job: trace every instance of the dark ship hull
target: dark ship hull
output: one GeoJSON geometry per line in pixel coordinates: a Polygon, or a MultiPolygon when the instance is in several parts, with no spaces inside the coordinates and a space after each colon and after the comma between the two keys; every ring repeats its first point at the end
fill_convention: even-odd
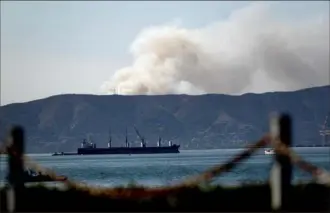
{"type": "Polygon", "coordinates": [[[79,155],[96,155],[123,154],[157,154],[176,153],[180,153],[179,151],[180,145],[172,145],[174,146],[154,147],[122,147],[102,148],[78,148],[77,153],[79,155]]]}

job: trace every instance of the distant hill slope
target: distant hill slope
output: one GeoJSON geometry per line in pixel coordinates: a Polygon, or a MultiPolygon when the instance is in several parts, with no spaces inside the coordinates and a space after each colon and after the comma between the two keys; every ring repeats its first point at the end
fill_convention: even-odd
{"type": "Polygon", "coordinates": [[[82,139],[88,136],[100,147],[106,146],[110,127],[115,145],[120,146],[124,144],[124,138],[125,128],[128,127],[128,134],[130,141],[138,141],[133,128],[134,124],[146,138],[149,144],[156,144],[159,135],[166,140],[172,139],[176,143],[181,144],[182,149],[242,147],[248,141],[257,139],[264,133],[268,131],[269,113],[273,111],[283,111],[291,113],[294,117],[294,142],[307,145],[314,144],[321,144],[321,139],[319,131],[330,108],[330,86],[312,88],[291,92],[279,92],[260,94],[247,94],[239,96],[232,96],[215,94],[195,96],[181,95],[141,96],[107,96],[85,95],[60,95],[25,103],[13,104],[0,107],[0,137],[4,137],[10,125],[15,124],[23,125],[27,132],[27,152],[75,151],[82,139]]]}

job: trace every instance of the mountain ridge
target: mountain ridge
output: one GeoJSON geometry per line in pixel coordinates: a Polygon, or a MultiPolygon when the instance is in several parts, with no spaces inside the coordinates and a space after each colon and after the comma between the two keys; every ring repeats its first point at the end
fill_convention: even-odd
{"type": "MultiPolygon", "coordinates": [[[[325,85],[321,86],[309,87],[305,88],[288,91],[271,91],[260,93],[256,93],[250,92],[237,95],[224,94],[220,93],[214,93],[198,94],[194,95],[182,94],[170,94],[150,95],[124,95],[116,94],[116,96],[134,97],[145,96],[149,97],[158,96],[191,96],[193,97],[198,96],[217,95],[222,95],[234,97],[248,95],[263,95],[275,93],[289,93],[299,91],[304,91],[312,89],[327,87],[330,87],[330,85],[325,85]]],[[[93,94],[73,93],[64,93],[66,94],[61,94],[53,95],[46,97],[28,101],[19,102],[11,103],[0,106],[1,107],[10,106],[8,105],[23,104],[43,100],[60,96],[62,97],[65,96],[77,96],[75,95],[82,96],[97,96],[101,97],[108,96],[113,96],[113,94],[93,94]]]]}
{"type": "Polygon", "coordinates": [[[272,111],[287,112],[293,115],[294,140],[296,144],[315,145],[321,144],[321,138],[318,133],[330,108],[330,85],[293,91],[269,92],[260,94],[250,93],[239,95],[209,94],[192,96],[188,95],[145,95],[131,96],[109,95],[73,94],[57,95],[23,103],[14,103],[6,105],[0,107],[0,137],[4,137],[10,126],[14,124],[20,124],[26,128],[28,152],[75,151],[82,139],[89,136],[97,143],[98,147],[105,147],[108,139],[109,128],[111,128],[114,145],[121,146],[124,141],[125,128],[128,127],[129,138],[134,146],[138,144],[135,132],[132,127],[136,125],[142,134],[146,137],[149,144],[156,143],[159,135],[166,140],[171,140],[181,145],[182,149],[237,148],[246,145],[246,141],[256,140],[268,131],[268,122],[269,115],[272,111]]]}

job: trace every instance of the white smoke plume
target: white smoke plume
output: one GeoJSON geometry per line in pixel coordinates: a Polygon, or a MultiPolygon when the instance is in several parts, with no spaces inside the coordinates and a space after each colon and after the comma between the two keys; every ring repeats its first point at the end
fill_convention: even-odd
{"type": "Polygon", "coordinates": [[[227,20],[212,24],[201,29],[186,29],[175,25],[151,27],[142,31],[132,45],[130,50],[134,57],[133,64],[117,71],[101,88],[108,93],[113,93],[115,88],[119,94],[130,95],[145,94],[149,95],[162,94],[200,94],[207,93],[240,94],[248,92],[262,92],[278,90],[293,90],[302,88],[329,84],[329,14],[324,14],[311,20],[287,21],[276,19],[272,17],[269,5],[259,3],[233,12],[227,20]]]}

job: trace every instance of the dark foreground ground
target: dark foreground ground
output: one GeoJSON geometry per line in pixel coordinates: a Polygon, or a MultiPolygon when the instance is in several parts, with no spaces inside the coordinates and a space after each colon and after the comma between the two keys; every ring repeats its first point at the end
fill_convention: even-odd
{"type": "MultiPolygon", "coordinates": [[[[62,191],[55,189],[49,189],[39,186],[28,187],[23,193],[22,202],[19,206],[21,212],[76,212],[105,211],[109,212],[114,211],[208,211],[235,212],[271,212],[270,201],[270,187],[266,184],[261,185],[250,185],[233,188],[224,188],[219,186],[205,189],[199,188],[188,188],[169,195],[137,200],[129,199],[117,199],[106,196],[98,195],[91,196],[90,193],[71,189],[66,191],[62,191]]],[[[286,211],[305,212],[330,212],[330,188],[316,184],[306,184],[304,185],[295,185],[289,193],[290,205],[286,211]]],[[[1,207],[0,211],[3,212],[6,208],[6,194],[4,189],[1,189],[1,207]]]]}

